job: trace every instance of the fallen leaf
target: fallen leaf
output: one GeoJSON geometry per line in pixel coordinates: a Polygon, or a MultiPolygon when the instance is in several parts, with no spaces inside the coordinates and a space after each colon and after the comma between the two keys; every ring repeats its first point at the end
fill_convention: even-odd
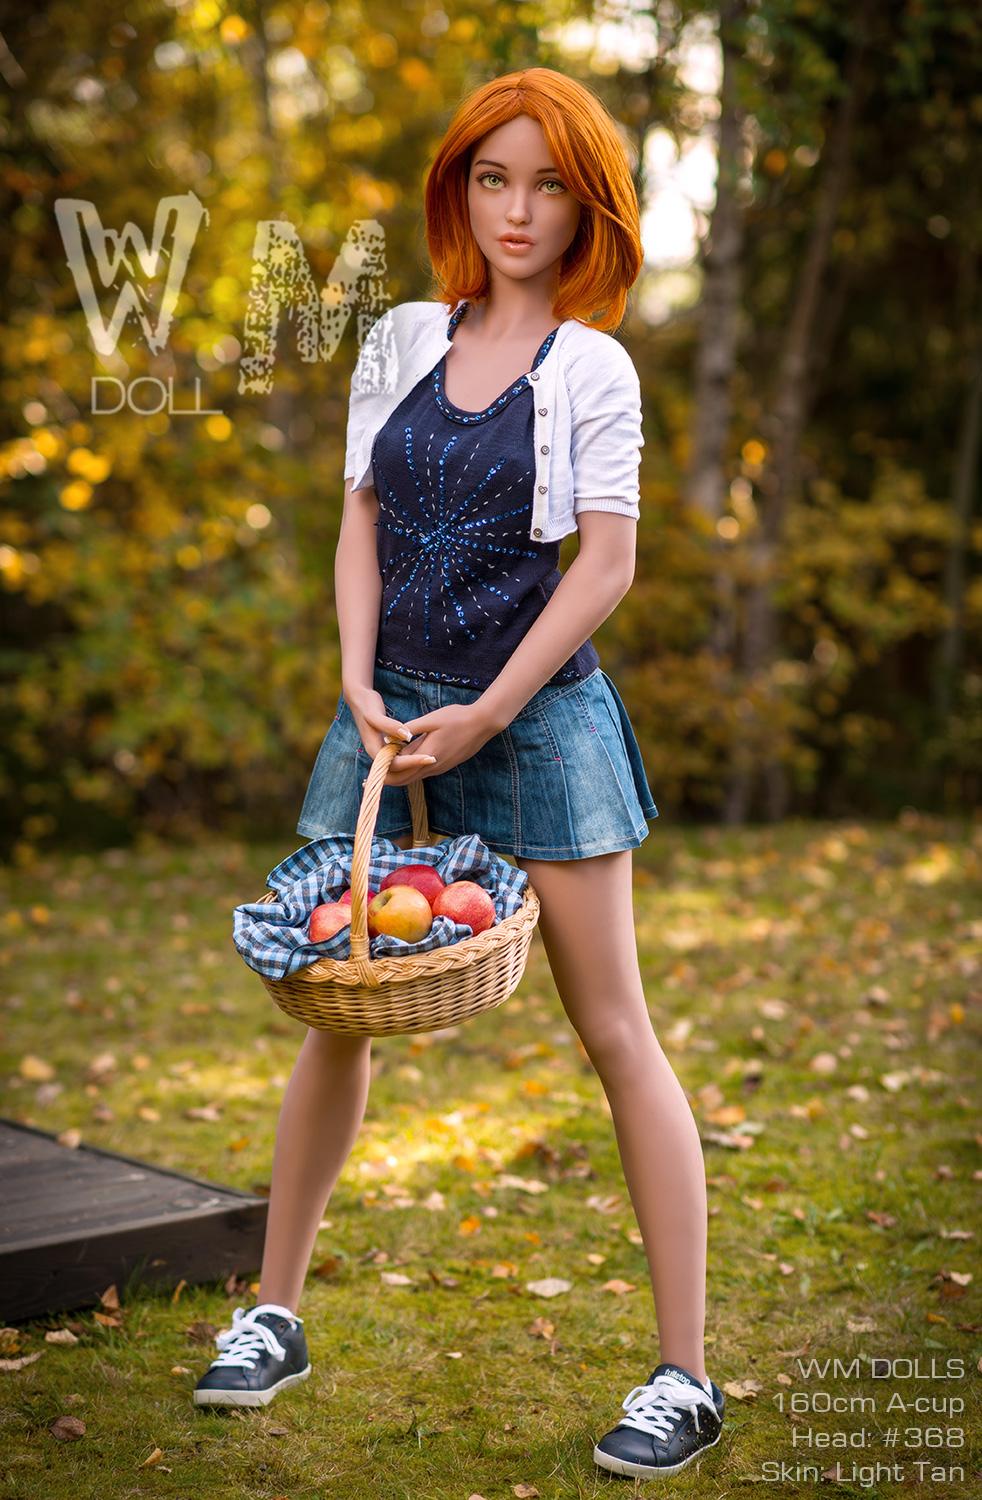
{"type": "Polygon", "coordinates": [[[49,1081],[55,1076],[55,1070],[53,1066],[43,1059],[33,1054],[26,1054],[21,1060],[19,1067],[20,1075],[27,1080],[40,1082],[49,1081]]]}
{"type": "Polygon", "coordinates": [[[0,1370],[15,1371],[20,1369],[32,1363],[41,1358],[44,1351],[37,1351],[28,1355],[15,1358],[6,1358],[0,1359],[0,1370]]]}
{"type": "Polygon", "coordinates": [[[635,1290],[637,1285],[615,1278],[607,1282],[601,1286],[601,1290],[610,1291],[617,1295],[624,1295],[635,1290]]]}
{"type": "Polygon", "coordinates": [[[623,1205],[623,1200],[621,1196],[613,1194],[608,1196],[594,1195],[589,1196],[586,1201],[586,1206],[604,1214],[612,1214],[620,1210],[623,1205]]]}
{"type": "Polygon", "coordinates": [[[550,1298],[572,1290],[571,1281],[553,1277],[525,1283],[525,1289],[535,1295],[550,1298]]]}
{"type": "Polygon", "coordinates": [[[494,1186],[515,1188],[531,1194],[543,1193],[549,1191],[549,1185],[537,1179],[526,1178],[511,1174],[502,1174],[494,1180],[494,1186]]]}
{"type": "Polygon", "coordinates": [[[150,1454],[138,1467],[146,1467],[158,1464],[163,1456],[163,1452],[160,1448],[155,1446],[150,1454]]]}
{"type": "Polygon", "coordinates": [[[761,1382],[749,1377],[740,1381],[731,1381],[724,1383],[722,1388],[725,1393],[740,1401],[753,1401],[762,1388],[761,1382]]]}
{"type": "Polygon", "coordinates": [[[57,1345],[74,1345],[78,1343],[79,1339],[70,1329],[64,1328],[49,1330],[45,1333],[45,1341],[57,1345]]]}
{"type": "Polygon", "coordinates": [[[75,1441],[86,1434],[86,1426],[83,1420],[77,1417],[69,1415],[62,1415],[54,1420],[49,1426],[49,1431],[58,1439],[64,1441],[75,1441]]]}

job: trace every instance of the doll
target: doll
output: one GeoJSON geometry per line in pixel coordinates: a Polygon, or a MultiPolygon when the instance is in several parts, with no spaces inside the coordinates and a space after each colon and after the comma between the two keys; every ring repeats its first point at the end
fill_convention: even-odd
{"type": "MultiPolygon", "coordinates": [[[[593,1448],[598,1466],[626,1477],[674,1473],[721,1436],[724,1397],[703,1364],[707,1212],[704,1162],[691,1108],[651,1026],[638,960],[632,905],[632,855],[657,813],[627,711],[589,638],[631,586],[635,564],[642,412],[638,376],[624,346],[612,337],[642,263],[637,199],[624,146],[611,116],[590,89],[548,68],[529,68],[478,87],[458,108],[432,163],[424,191],[428,245],[439,297],[389,308],[366,337],[352,381],[345,461],[345,498],[335,573],[343,671],[338,706],[311,775],[297,829],[303,835],[353,834],[365,776],[384,739],[400,739],[380,799],[376,834],[412,845],[407,784],[422,779],[431,831],[444,837],[475,832],[527,872],[541,900],[539,929],[563,1006],[603,1084],[651,1275],[661,1362],[620,1404],[626,1415],[593,1448]],[[557,567],[560,538],[576,529],[579,552],[564,574],[557,567]]],[[[286,1092],[277,1133],[259,1301],[218,1338],[222,1352],[194,1392],[198,1404],[260,1405],[311,1372],[298,1305],[320,1218],[361,1125],[367,1098],[371,1040],[309,1029],[286,1092]]]]}

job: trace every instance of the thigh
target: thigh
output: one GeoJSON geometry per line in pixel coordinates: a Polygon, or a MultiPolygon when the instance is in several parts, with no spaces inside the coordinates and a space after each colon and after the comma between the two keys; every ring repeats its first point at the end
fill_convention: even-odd
{"type": "Polygon", "coordinates": [[[556,861],[516,857],[516,864],[525,871],[540,900],[539,930],[562,1003],[571,1022],[587,1048],[619,1047],[637,1038],[639,1025],[651,1030],[639,965],[633,906],[632,851],[628,849],[588,858],[556,861]]]}

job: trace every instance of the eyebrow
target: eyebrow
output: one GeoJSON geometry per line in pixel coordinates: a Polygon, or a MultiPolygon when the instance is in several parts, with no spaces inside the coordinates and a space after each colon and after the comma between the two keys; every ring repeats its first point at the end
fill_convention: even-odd
{"type": "MultiPolygon", "coordinates": [[[[478,165],[485,164],[503,168],[504,170],[508,170],[502,163],[485,159],[478,159],[473,165],[478,165]]],[[[560,170],[550,165],[549,167],[537,169],[537,173],[552,173],[557,174],[560,170]]]]}

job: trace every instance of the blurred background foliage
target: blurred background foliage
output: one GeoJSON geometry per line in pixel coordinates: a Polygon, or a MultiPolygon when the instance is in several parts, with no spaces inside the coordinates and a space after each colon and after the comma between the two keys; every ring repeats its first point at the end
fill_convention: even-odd
{"type": "MultiPolygon", "coordinates": [[[[982,526],[978,506],[982,379],[980,308],[982,28],[977,7],[957,0],[733,0],[716,8],[680,3],[340,3],[61,2],[6,13],[0,43],[3,285],[0,565],[3,842],[15,861],[60,838],[121,841],[142,830],[185,836],[204,828],[292,838],[306,779],[336,703],[340,670],[331,573],[340,517],[347,391],[360,331],[353,315],[332,358],[302,359],[293,311],[282,310],[272,391],[256,396],[238,386],[258,224],[282,218],[293,224],[318,292],[329,287],[344,240],[359,220],[384,228],[387,301],[432,296],[420,208],[425,170],[459,97],[490,76],[526,65],[550,65],[588,82],[620,121],[635,164],[650,257],[620,331],[642,375],[646,429],[637,574],[631,592],[595,639],[632,712],[659,807],[675,819],[892,814],[905,805],[955,812],[977,804],[982,763],[982,526]],[[95,352],[54,213],[56,199],[90,199],[106,229],[134,222],[149,239],[160,199],[192,191],[205,207],[165,349],[152,354],[131,316],[112,356],[95,352]],[[666,151],[680,164],[712,151],[715,191],[691,212],[696,232],[688,259],[660,256],[659,178],[666,151]],[[98,375],[172,382],[174,411],[93,414],[89,382],[98,375]]],[[[162,288],[130,256],[125,269],[156,309],[162,288]]],[[[107,318],[120,284],[98,297],[107,318]]]]}

